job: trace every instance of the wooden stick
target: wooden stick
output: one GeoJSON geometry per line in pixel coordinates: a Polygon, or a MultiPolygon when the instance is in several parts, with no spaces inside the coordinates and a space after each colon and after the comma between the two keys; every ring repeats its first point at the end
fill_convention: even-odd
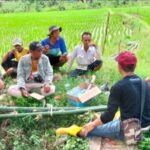
{"type": "Polygon", "coordinates": [[[102,49],[102,54],[104,54],[106,42],[107,42],[107,37],[109,25],[110,19],[110,12],[108,12],[106,23],[105,32],[104,37],[104,41],[102,49]]]}

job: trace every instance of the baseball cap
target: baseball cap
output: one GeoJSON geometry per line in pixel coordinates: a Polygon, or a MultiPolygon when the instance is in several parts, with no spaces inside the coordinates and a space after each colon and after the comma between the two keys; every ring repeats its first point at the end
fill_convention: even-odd
{"type": "Polygon", "coordinates": [[[127,68],[132,65],[135,69],[137,62],[137,58],[134,53],[133,53],[129,51],[123,51],[125,52],[121,52],[117,57],[116,60],[120,66],[124,69],[127,68]]]}
{"type": "Polygon", "coordinates": [[[33,51],[38,50],[39,50],[43,49],[42,45],[37,41],[34,41],[30,43],[29,48],[29,49],[33,51]]]}
{"type": "Polygon", "coordinates": [[[22,45],[23,43],[21,39],[22,38],[16,38],[15,40],[14,38],[13,45],[13,46],[18,45],[22,45]]]}
{"type": "Polygon", "coordinates": [[[59,30],[60,33],[62,30],[62,28],[60,27],[58,27],[54,25],[49,28],[49,32],[48,36],[50,36],[53,31],[55,31],[59,30]]]}

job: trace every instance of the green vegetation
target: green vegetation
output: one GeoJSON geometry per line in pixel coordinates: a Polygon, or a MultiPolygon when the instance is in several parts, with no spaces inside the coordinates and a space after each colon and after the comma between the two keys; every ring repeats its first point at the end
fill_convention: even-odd
{"type": "MultiPolygon", "coordinates": [[[[0,14],[0,56],[1,56],[12,47],[12,40],[17,37],[21,37],[23,39],[25,47],[28,47],[29,43],[34,40],[40,40],[46,37],[48,31],[48,27],[53,24],[60,26],[63,28],[62,36],[65,38],[69,52],[71,52],[74,46],[80,42],[81,33],[86,30],[91,32],[93,36],[93,40],[99,47],[103,48],[105,43],[105,48],[103,52],[103,56],[104,64],[102,69],[96,73],[97,79],[95,84],[99,85],[108,81],[110,85],[114,84],[121,77],[117,71],[117,66],[113,58],[114,55],[118,53],[119,50],[126,49],[133,50],[137,55],[139,60],[136,72],[138,74],[144,78],[150,75],[148,71],[147,71],[150,65],[150,58],[149,60],[150,53],[149,49],[150,45],[150,33],[149,35],[150,27],[150,7],[120,7],[116,8],[108,9],[105,8],[92,10],[74,10],[57,12],[59,11],[34,13],[36,12],[28,13],[0,14]],[[106,21],[108,18],[108,11],[110,14],[110,20],[108,24],[108,32],[106,38],[106,44],[104,41],[105,35],[106,21]]],[[[92,112],[82,115],[51,117],[52,116],[44,117],[39,116],[35,117],[16,118],[9,120],[0,120],[1,124],[0,131],[0,149],[5,150],[9,149],[20,150],[24,149],[29,150],[33,149],[39,150],[43,149],[52,150],[75,150],[74,146],[80,150],[84,149],[88,149],[88,140],[77,139],[72,137],[67,137],[67,144],[58,144],[54,143],[60,138],[55,136],[55,129],[61,127],[66,127],[75,124],[83,125],[83,124],[88,122],[92,118],[93,114],[92,112]]],[[[56,83],[56,91],[55,95],[62,95],[62,100],[55,100],[53,96],[47,98],[47,103],[51,103],[55,106],[69,106],[66,95],[66,91],[65,84],[70,84],[70,89],[83,81],[87,80],[89,79],[68,79],[67,76],[63,75],[63,80],[56,83]]],[[[8,96],[6,100],[0,101],[0,104],[4,104],[22,106],[41,106],[41,104],[30,99],[13,99],[8,96]]],[[[97,97],[88,105],[106,104],[108,95],[103,94],[97,97]]],[[[11,80],[7,78],[7,86],[11,84],[11,80]]],[[[64,73],[66,69],[64,66],[60,72],[64,73]]]]}
{"type": "Polygon", "coordinates": [[[145,6],[150,5],[150,1],[148,0],[4,0],[0,1],[0,13],[8,13],[27,12],[31,12],[52,11],[60,11],[69,10],[86,9],[99,9],[105,7],[117,7],[124,6],[122,7],[135,6],[145,6]]]}

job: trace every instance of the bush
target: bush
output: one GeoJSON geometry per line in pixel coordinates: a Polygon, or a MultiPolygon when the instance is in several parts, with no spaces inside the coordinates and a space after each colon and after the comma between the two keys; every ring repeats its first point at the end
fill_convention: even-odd
{"type": "Polygon", "coordinates": [[[90,2],[89,7],[94,8],[100,8],[102,5],[102,3],[98,1],[97,1],[93,3],[91,3],[90,2]]]}

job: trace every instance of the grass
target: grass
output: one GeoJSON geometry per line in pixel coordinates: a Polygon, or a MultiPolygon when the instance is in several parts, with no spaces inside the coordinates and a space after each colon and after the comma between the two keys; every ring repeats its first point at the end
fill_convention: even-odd
{"type": "MultiPolygon", "coordinates": [[[[128,8],[113,8],[110,10],[109,8],[105,8],[97,10],[82,10],[74,11],[76,10],[56,12],[27,13],[5,14],[0,14],[0,56],[1,56],[12,47],[12,40],[17,37],[22,37],[25,47],[28,47],[29,43],[34,40],[40,40],[46,37],[49,26],[54,24],[62,27],[63,29],[61,34],[65,39],[69,53],[73,50],[74,46],[80,43],[81,38],[80,38],[82,31],[90,31],[93,36],[93,41],[100,47],[102,47],[104,39],[104,32],[108,11],[111,13],[106,46],[103,56],[104,63],[102,69],[96,73],[97,78],[95,83],[99,86],[103,83],[108,82],[112,85],[121,78],[117,70],[117,64],[111,56],[118,53],[118,45],[121,40],[121,49],[128,49],[127,44],[131,41],[135,41],[140,45],[138,49],[134,50],[138,57],[138,64],[136,72],[138,74],[143,78],[149,76],[149,71],[147,71],[150,65],[150,58],[149,60],[150,52],[149,48],[150,46],[150,37],[149,33],[150,29],[150,11],[149,7],[132,7],[128,8]]],[[[68,137],[67,145],[54,146],[55,141],[58,139],[55,135],[55,129],[62,126],[68,126],[75,123],[79,124],[83,124],[89,121],[91,117],[91,112],[87,115],[78,115],[54,117],[43,117],[36,121],[34,117],[29,117],[7,120],[1,120],[0,137],[0,149],[18,149],[16,150],[24,149],[30,150],[31,149],[53,149],[74,150],[74,147],[79,146],[78,150],[87,149],[87,140],[78,140],[72,137],[68,137]]],[[[77,78],[79,79],[68,79],[64,74],[63,80],[56,83],[56,91],[55,95],[62,95],[62,100],[58,101],[53,98],[55,97],[48,97],[47,102],[52,104],[55,106],[69,106],[66,95],[66,91],[65,84],[70,84],[70,89],[86,79],[77,78]]],[[[21,106],[40,106],[40,104],[31,100],[22,99],[13,99],[9,97],[3,102],[9,104],[21,106]]],[[[108,96],[106,95],[99,95],[89,104],[92,105],[106,104],[108,96]]],[[[61,71],[65,72],[67,66],[64,66],[61,71]]],[[[7,84],[11,85],[11,80],[7,79],[7,84]]]]}

